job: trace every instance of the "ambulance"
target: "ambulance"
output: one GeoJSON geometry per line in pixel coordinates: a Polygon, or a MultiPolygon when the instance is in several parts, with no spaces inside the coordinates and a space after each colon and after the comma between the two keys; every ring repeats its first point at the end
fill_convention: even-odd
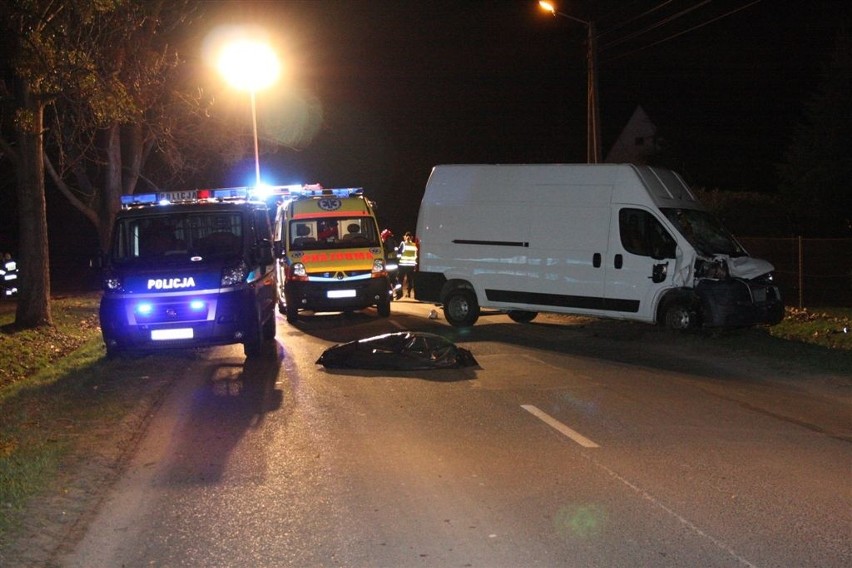
{"type": "Polygon", "coordinates": [[[267,202],[253,196],[248,187],[227,189],[179,191],[122,196],[122,206],[116,217],[110,249],[104,256],[102,297],[99,310],[102,333],[108,356],[128,352],[242,343],[246,357],[263,354],[276,335],[276,308],[275,260],[272,243],[272,216],[267,202]]]}
{"type": "Polygon", "coordinates": [[[699,201],[680,176],[671,170],[629,165],[544,164],[508,165],[440,165],[432,169],[418,213],[417,234],[420,240],[419,269],[415,283],[415,298],[442,305],[447,322],[457,327],[473,326],[484,307],[520,322],[529,322],[540,312],[586,315],[654,323],[680,330],[701,327],[727,328],[778,324],[785,312],[780,292],[773,280],[773,266],[765,260],[752,257],[728,230],[699,201]]]}
{"type": "Polygon", "coordinates": [[[280,192],[281,200],[276,216],[274,241],[278,258],[279,309],[290,324],[298,321],[300,311],[325,312],[349,312],[375,306],[379,317],[390,316],[390,304],[393,292],[387,270],[387,262],[381,240],[372,202],[364,196],[362,188],[347,188],[325,189],[318,185],[307,185],[299,188],[291,187],[280,192]]]}

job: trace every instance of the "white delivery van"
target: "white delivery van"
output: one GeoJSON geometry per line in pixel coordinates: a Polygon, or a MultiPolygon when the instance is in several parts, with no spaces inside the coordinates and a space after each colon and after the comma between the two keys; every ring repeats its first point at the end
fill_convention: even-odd
{"type": "Polygon", "coordinates": [[[679,175],[669,170],[628,165],[439,165],[432,170],[419,211],[416,233],[420,241],[419,268],[415,282],[415,298],[441,305],[448,323],[462,327],[474,325],[483,307],[504,311],[516,322],[529,322],[540,312],[566,313],[661,323],[676,330],[697,327],[737,327],[779,323],[784,313],[779,289],[772,283],[772,264],[749,256],[745,249],[698,201],[679,175]]]}

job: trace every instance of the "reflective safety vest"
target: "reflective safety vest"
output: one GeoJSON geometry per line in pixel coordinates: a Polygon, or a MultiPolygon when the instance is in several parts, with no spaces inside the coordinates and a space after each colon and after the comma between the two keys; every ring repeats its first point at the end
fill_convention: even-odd
{"type": "Polygon", "coordinates": [[[417,266],[417,246],[412,242],[402,242],[401,247],[402,251],[399,260],[399,266],[417,266]]]}

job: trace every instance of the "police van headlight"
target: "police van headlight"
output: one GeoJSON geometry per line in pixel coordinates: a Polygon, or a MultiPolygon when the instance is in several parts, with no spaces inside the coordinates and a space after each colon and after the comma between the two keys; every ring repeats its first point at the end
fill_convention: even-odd
{"type": "Polygon", "coordinates": [[[240,261],[240,263],[235,266],[229,267],[223,270],[221,281],[220,283],[221,287],[231,287],[245,282],[248,272],[248,267],[244,261],[240,261]]]}

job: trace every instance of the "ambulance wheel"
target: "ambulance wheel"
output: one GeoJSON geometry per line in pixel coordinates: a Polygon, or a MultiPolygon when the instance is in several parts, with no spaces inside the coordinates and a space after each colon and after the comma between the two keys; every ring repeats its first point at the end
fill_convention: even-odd
{"type": "Polygon", "coordinates": [[[293,324],[298,321],[298,309],[295,305],[287,304],[285,308],[286,314],[286,319],[288,323],[293,324]]]}
{"type": "Polygon", "coordinates": [[[671,330],[680,331],[691,329],[697,327],[698,321],[698,316],[694,308],[688,302],[682,301],[675,301],[666,306],[664,313],[664,321],[665,327],[671,330]]]}
{"type": "Polygon", "coordinates": [[[516,322],[521,323],[528,323],[532,321],[539,313],[535,312],[520,310],[511,310],[507,312],[508,317],[516,322]]]}
{"type": "Polygon", "coordinates": [[[389,317],[391,312],[390,300],[389,298],[379,302],[376,307],[377,307],[377,312],[380,317],[389,317]]]}
{"type": "Polygon", "coordinates": [[[452,325],[456,327],[468,327],[473,326],[479,316],[480,310],[474,292],[468,289],[458,289],[452,291],[446,296],[443,306],[444,315],[447,321],[452,325]]]}

